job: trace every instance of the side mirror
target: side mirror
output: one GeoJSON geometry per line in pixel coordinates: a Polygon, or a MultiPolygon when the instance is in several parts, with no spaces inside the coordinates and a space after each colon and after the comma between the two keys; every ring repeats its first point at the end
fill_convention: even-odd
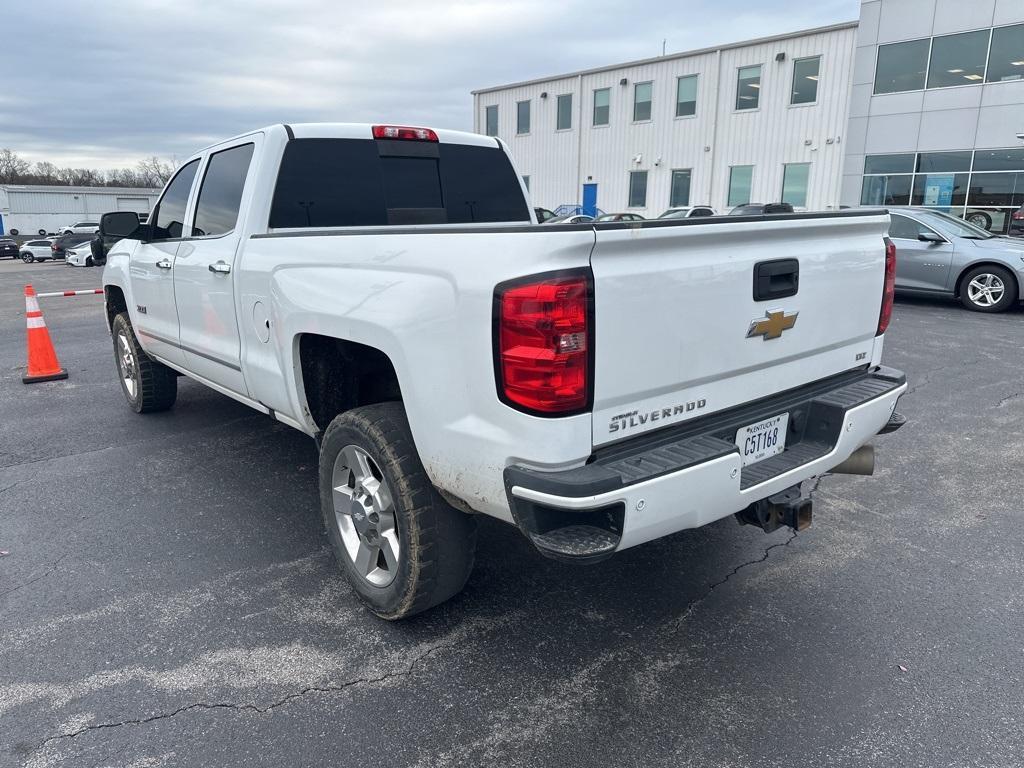
{"type": "Polygon", "coordinates": [[[99,234],[105,240],[116,240],[126,238],[139,238],[140,221],[138,213],[130,211],[117,211],[103,214],[100,219],[99,234]]]}
{"type": "Polygon", "coordinates": [[[918,240],[924,242],[935,244],[944,243],[945,239],[933,232],[922,232],[918,234],[918,240]]]}

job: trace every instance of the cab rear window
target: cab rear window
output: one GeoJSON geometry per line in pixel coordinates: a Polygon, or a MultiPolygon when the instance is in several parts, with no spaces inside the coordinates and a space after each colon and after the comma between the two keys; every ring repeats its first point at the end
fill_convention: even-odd
{"type": "Polygon", "coordinates": [[[280,167],[269,219],[270,228],[381,226],[404,224],[455,224],[529,221],[529,214],[519,181],[505,153],[498,148],[454,144],[358,139],[294,139],[288,143],[280,167]]]}

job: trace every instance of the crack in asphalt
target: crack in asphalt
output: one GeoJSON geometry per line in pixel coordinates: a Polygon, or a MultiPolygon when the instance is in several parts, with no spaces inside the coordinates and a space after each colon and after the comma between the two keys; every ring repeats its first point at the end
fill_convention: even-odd
{"type": "Polygon", "coordinates": [[[35,754],[52,742],[75,738],[87,732],[117,728],[124,726],[145,724],[175,717],[180,714],[194,710],[209,710],[228,709],[241,712],[246,711],[265,714],[311,693],[327,694],[341,692],[356,686],[384,683],[395,678],[406,677],[412,674],[419,663],[437,652],[455,645],[456,641],[452,640],[432,646],[422,653],[416,656],[401,670],[388,672],[376,677],[361,677],[335,685],[319,686],[309,686],[263,706],[230,702],[212,703],[198,702],[182,706],[175,710],[143,718],[129,719],[86,726],[78,730],[47,737],[27,754],[35,754]]]}
{"type": "Polygon", "coordinates": [[[68,556],[67,552],[58,558],[44,573],[21,584],[6,590],[0,593],[0,597],[3,597],[33,584],[49,576],[57,570],[62,560],[68,556]]]}
{"type": "Polygon", "coordinates": [[[1001,408],[1009,401],[1022,396],[1024,392],[1016,392],[1000,399],[995,408],[1001,408]]]}
{"type": "Polygon", "coordinates": [[[770,552],[775,549],[788,546],[798,535],[797,531],[793,530],[790,536],[786,541],[774,544],[766,548],[760,558],[741,563],[734,568],[722,578],[709,586],[703,594],[689,604],[686,609],[675,621],[671,629],[673,633],[677,632],[694,611],[718,588],[726,583],[741,570],[750,566],[765,562],[768,558],[770,552]]]}

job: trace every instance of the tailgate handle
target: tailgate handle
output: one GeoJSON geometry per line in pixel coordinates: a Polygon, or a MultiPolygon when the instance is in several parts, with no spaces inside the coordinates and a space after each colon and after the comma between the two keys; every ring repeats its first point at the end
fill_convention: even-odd
{"type": "Polygon", "coordinates": [[[799,286],[799,262],[795,259],[780,259],[756,263],[754,268],[753,279],[753,300],[758,301],[764,301],[785,298],[797,294],[799,286]]]}

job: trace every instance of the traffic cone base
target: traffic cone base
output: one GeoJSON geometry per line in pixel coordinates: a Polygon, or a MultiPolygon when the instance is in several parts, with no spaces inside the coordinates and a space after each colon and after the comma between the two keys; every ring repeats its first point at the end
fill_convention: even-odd
{"type": "Polygon", "coordinates": [[[54,349],[34,290],[30,284],[25,289],[27,332],[27,370],[22,383],[32,383],[59,380],[68,378],[67,371],[60,366],[54,349]]]}

